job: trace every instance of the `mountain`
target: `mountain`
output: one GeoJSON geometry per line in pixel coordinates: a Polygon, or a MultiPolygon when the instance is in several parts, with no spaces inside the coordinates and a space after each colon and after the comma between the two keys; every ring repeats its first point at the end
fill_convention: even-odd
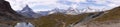
{"type": "Polygon", "coordinates": [[[70,6],[67,10],[63,9],[55,8],[52,10],[51,11],[49,14],[58,13],[60,13],[72,15],[77,15],[81,13],[79,11],[76,7],[75,9],[71,7],[70,6]]]}
{"type": "Polygon", "coordinates": [[[24,9],[18,12],[18,13],[26,17],[33,18],[37,17],[34,15],[37,13],[33,12],[33,10],[27,5],[23,8],[24,9]]]}
{"type": "Polygon", "coordinates": [[[120,20],[120,6],[115,8],[114,8],[110,10],[106,11],[107,12],[103,15],[94,20],[95,21],[101,21],[99,22],[103,21],[116,20],[120,20]]]}
{"type": "Polygon", "coordinates": [[[76,15],[84,13],[92,13],[97,12],[101,12],[101,10],[88,8],[84,9],[79,9],[71,7],[70,6],[67,10],[63,9],[55,8],[49,11],[42,11],[36,12],[42,15],[47,15],[56,13],[60,13],[72,15],[76,15]]]}
{"type": "MultiPolygon", "coordinates": [[[[95,17],[100,16],[95,14],[99,14],[99,12],[98,13],[97,12],[96,13],[82,13],[82,14],[78,14],[78,15],[69,15],[69,14],[60,13],[58,10],[57,12],[55,11],[57,13],[49,14],[50,15],[42,16],[42,17],[40,17],[38,19],[35,20],[31,20],[31,22],[33,22],[33,24],[35,24],[36,25],[36,27],[69,27],[69,26],[72,26],[72,24],[77,24],[80,21],[87,18],[86,17],[88,17],[88,16],[90,17],[93,16],[93,19],[95,17]],[[94,15],[94,16],[93,15],[94,15]]],[[[92,18],[91,19],[92,19],[92,18]]]]}
{"type": "MultiPolygon", "coordinates": [[[[91,16],[92,19],[88,20],[85,20],[89,22],[87,22],[84,21],[84,23],[80,23],[75,25],[74,27],[84,27],[82,26],[87,27],[120,27],[119,24],[120,26],[120,6],[118,7],[116,7],[110,10],[105,11],[97,15],[93,15],[93,19],[91,16]],[[103,13],[103,14],[102,15],[102,13],[103,13]],[[96,16],[97,16],[97,17],[96,18],[96,16]],[[82,25],[83,24],[85,25],[82,25]]],[[[88,18],[90,18],[89,16],[88,18]]]]}
{"type": "Polygon", "coordinates": [[[23,8],[24,9],[20,11],[23,13],[28,12],[30,13],[34,13],[32,9],[27,5],[23,8]]]}
{"type": "Polygon", "coordinates": [[[116,24],[113,23],[116,23],[119,24],[119,25],[117,25],[118,27],[120,27],[120,26],[119,26],[120,25],[119,22],[120,22],[120,7],[117,7],[111,10],[107,10],[107,11],[99,11],[100,10],[90,9],[89,7],[88,9],[79,10],[75,8],[72,8],[72,7],[68,8],[68,10],[65,10],[63,9],[63,10],[62,9],[56,8],[50,11],[47,11],[45,12],[45,11],[39,12],[43,14],[45,13],[46,16],[39,17],[38,19],[35,20],[31,20],[31,22],[33,22],[33,24],[35,24],[36,25],[36,27],[81,27],[81,26],[84,26],[84,27],[106,27],[107,25],[108,27],[116,27],[116,24]],[[46,15],[47,13],[48,15],[46,15]],[[50,12],[50,13],[49,12],[50,12]],[[62,12],[63,12],[63,13],[62,12]],[[65,13],[64,13],[65,12],[65,13]],[[49,13],[49,14],[48,13],[49,13]],[[70,15],[69,15],[70,14],[70,15]],[[82,23],[81,22],[82,22],[82,23]]]}
{"type": "Polygon", "coordinates": [[[66,13],[66,10],[57,8],[55,8],[49,12],[49,14],[58,13],[66,13]]]}
{"type": "Polygon", "coordinates": [[[75,15],[86,13],[90,13],[99,12],[106,11],[102,9],[93,9],[88,7],[88,8],[83,9],[73,8],[74,7],[69,7],[66,13],[66,14],[75,15]]]}
{"type": "Polygon", "coordinates": [[[46,11],[40,11],[36,13],[42,16],[44,16],[56,13],[61,13],[65,14],[66,10],[57,8],[52,9],[54,10],[46,11]]]}
{"type": "MultiPolygon", "coordinates": [[[[63,14],[70,13],[73,11],[70,11],[74,9],[70,8],[68,10],[56,8],[53,9],[49,11],[40,11],[36,13],[39,14],[42,16],[44,16],[56,13],[62,13],[63,14]]],[[[76,11],[73,12],[74,14],[75,12],[76,11]]]]}
{"type": "MultiPolygon", "coordinates": [[[[19,14],[12,9],[9,3],[10,2],[8,2],[4,0],[0,0],[0,24],[8,24],[9,25],[14,23],[12,22],[18,21],[22,21],[26,19],[24,19],[25,17],[19,14]]],[[[0,27],[1,27],[1,26],[0,25],[0,27]]]]}
{"type": "Polygon", "coordinates": [[[9,2],[2,0],[0,2],[0,19],[6,19],[4,18],[10,19],[14,19],[15,20],[19,19],[20,21],[21,17],[23,17],[23,16],[14,11],[11,7],[9,3],[9,2]]]}
{"type": "Polygon", "coordinates": [[[79,10],[76,9],[78,8],[75,8],[69,7],[66,13],[67,14],[72,15],[76,15],[80,14],[79,10]]]}

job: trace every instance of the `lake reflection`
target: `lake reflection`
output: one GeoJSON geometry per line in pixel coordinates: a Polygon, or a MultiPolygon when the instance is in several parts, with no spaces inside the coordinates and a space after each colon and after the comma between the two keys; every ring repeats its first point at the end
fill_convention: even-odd
{"type": "Polygon", "coordinates": [[[16,24],[15,27],[34,27],[34,25],[29,22],[20,22],[16,24]]]}

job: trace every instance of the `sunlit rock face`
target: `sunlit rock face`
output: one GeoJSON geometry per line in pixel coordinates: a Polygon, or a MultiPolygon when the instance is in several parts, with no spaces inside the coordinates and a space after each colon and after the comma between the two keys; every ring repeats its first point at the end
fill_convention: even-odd
{"type": "Polygon", "coordinates": [[[34,27],[34,25],[30,23],[26,22],[20,22],[16,24],[15,27],[34,27]]]}

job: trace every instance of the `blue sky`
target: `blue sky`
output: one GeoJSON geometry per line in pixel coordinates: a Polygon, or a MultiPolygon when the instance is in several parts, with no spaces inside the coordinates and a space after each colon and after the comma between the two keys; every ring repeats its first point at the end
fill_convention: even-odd
{"type": "Polygon", "coordinates": [[[111,9],[115,7],[120,6],[120,0],[7,0],[5,1],[9,1],[11,5],[14,10],[20,10],[24,7],[26,6],[24,5],[29,5],[29,7],[33,9],[35,11],[45,11],[50,10],[55,8],[66,9],[70,7],[81,9],[85,9],[85,8],[89,7],[93,9],[103,9],[103,8],[107,10],[107,9],[111,9]]]}

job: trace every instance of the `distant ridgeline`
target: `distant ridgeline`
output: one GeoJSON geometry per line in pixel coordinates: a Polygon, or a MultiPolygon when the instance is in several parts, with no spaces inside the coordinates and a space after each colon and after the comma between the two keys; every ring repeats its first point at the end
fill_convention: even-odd
{"type": "Polygon", "coordinates": [[[98,9],[92,9],[88,7],[88,8],[80,10],[76,8],[70,7],[66,10],[64,9],[55,8],[51,10],[47,11],[39,11],[35,12],[27,5],[22,9],[24,10],[17,11],[18,13],[26,17],[33,18],[37,18],[43,16],[45,16],[56,13],[60,13],[70,15],[77,15],[85,13],[90,13],[99,12],[106,11],[104,10],[100,9],[102,10],[98,9]]]}

